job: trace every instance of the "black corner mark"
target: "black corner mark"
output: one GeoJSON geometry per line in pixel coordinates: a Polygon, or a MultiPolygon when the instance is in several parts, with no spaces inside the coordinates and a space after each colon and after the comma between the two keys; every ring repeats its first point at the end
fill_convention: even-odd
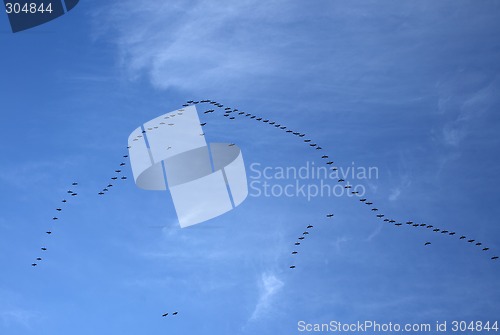
{"type": "Polygon", "coordinates": [[[78,4],[79,0],[4,0],[5,10],[8,16],[12,31],[14,33],[29,29],[48,22],[61,16],[66,12],[74,8],[78,4]]]}

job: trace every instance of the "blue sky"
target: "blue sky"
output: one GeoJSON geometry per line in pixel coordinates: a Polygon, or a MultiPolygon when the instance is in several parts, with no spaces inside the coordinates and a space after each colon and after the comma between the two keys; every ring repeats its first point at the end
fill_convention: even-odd
{"type": "MultiPolygon", "coordinates": [[[[459,320],[498,321],[500,263],[489,258],[500,253],[498,152],[500,67],[500,4],[494,1],[311,1],[217,1],[171,1],[161,4],[130,1],[82,1],[74,10],[58,19],[28,31],[11,34],[6,15],[0,15],[2,144],[0,236],[0,334],[233,334],[299,334],[296,322],[320,323],[365,321],[416,323],[459,320]],[[467,242],[426,229],[386,224],[354,197],[250,197],[234,211],[189,229],[180,229],[169,193],[137,190],[128,167],[124,171],[130,179],[116,184],[106,197],[97,196],[126,152],[128,134],[140,124],[178,108],[187,100],[214,99],[225,105],[268,118],[300,132],[322,146],[338,167],[378,167],[378,178],[351,181],[366,188],[366,195],[389,219],[422,222],[473,238],[491,249],[486,252],[467,242]],[[79,183],[56,224],[51,219],[74,180],[79,183]],[[293,244],[309,223],[315,226],[294,257],[293,244]],[[40,246],[48,246],[39,267],[29,266],[41,253],[40,246]],[[176,318],[161,318],[161,313],[179,311],[176,318]],[[327,220],[325,213],[335,213],[335,217],[327,220]]],[[[245,117],[232,121],[219,115],[200,113],[209,142],[235,142],[241,148],[249,176],[252,162],[265,167],[301,167],[310,162],[325,163],[302,139],[245,117]]],[[[276,185],[285,185],[295,180],[271,180],[276,185]]]]}

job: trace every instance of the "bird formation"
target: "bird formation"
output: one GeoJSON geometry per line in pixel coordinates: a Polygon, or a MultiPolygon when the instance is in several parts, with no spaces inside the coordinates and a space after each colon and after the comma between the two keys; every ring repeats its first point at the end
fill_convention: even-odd
{"type": "MultiPolygon", "coordinates": [[[[67,192],[70,198],[63,198],[61,202],[65,207],[69,203],[67,199],[71,199],[71,197],[75,197],[79,194],[72,190],[74,190],[78,186],[78,182],[72,182],[71,187],[67,192]]],[[[63,210],[62,205],[61,207],[57,207],[55,210],[57,216],[53,216],[52,218],[52,222],[59,220],[59,214],[62,214],[63,210]]],[[[40,261],[44,258],[40,256],[36,257],[34,261],[31,264],[32,267],[35,267],[39,265],[40,261]]],[[[53,228],[48,228],[46,232],[45,233],[50,236],[52,233],[53,228]]],[[[43,246],[39,249],[42,253],[48,250],[46,246],[43,246]]]]}
{"type": "MultiPolygon", "coordinates": [[[[289,129],[280,123],[255,115],[234,109],[226,106],[222,111],[223,116],[235,121],[235,117],[245,118],[265,123],[294,136],[298,138],[304,138],[306,134],[289,129]]],[[[379,212],[379,208],[375,207],[373,202],[365,198],[358,199],[361,204],[365,204],[375,215],[376,218],[386,223],[392,224],[396,227],[403,227],[403,221],[398,221],[391,218],[387,218],[385,214],[379,212]]],[[[432,225],[421,223],[413,223],[413,221],[406,221],[406,226],[421,229],[428,229],[435,228],[431,231],[437,233],[450,237],[454,237],[457,232],[451,232],[447,230],[436,228],[432,225]]],[[[216,101],[210,100],[195,101],[191,100],[182,106],[188,106],[201,103],[207,103],[217,108],[221,109],[224,105],[216,101]]],[[[326,165],[334,171],[339,170],[334,165],[334,161],[330,159],[328,155],[323,153],[319,155],[320,159],[324,160],[326,165]]],[[[307,138],[301,141],[313,150],[322,150],[323,148],[318,143],[314,143],[312,139],[307,138]]],[[[469,243],[477,242],[473,245],[482,249],[479,249],[485,252],[489,251],[489,247],[483,247],[482,243],[470,239],[466,241],[469,243]]],[[[349,190],[353,187],[346,180],[341,178],[337,182],[343,184],[344,188],[349,190]]],[[[215,112],[215,109],[208,109],[204,114],[211,114],[215,112]]],[[[491,256],[490,260],[497,260],[499,256],[491,256]]],[[[461,234],[460,240],[466,240],[465,236],[461,234]]],[[[358,191],[351,191],[351,194],[358,195],[358,191]]],[[[300,245],[299,240],[293,244],[296,246],[300,245]]],[[[427,246],[431,245],[431,242],[427,242],[423,245],[427,246]]],[[[334,214],[328,214],[327,217],[332,217],[334,214]]],[[[295,269],[294,265],[289,268],[295,269]]],[[[202,125],[206,125],[205,121],[202,125]]]]}
{"type": "MultiPolygon", "coordinates": [[[[162,314],[162,317],[166,317],[169,316],[169,313],[166,313],[162,314]]],[[[177,310],[176,312],[174,312],[170,315],[175,316],[178,314],[177,310]]]]}

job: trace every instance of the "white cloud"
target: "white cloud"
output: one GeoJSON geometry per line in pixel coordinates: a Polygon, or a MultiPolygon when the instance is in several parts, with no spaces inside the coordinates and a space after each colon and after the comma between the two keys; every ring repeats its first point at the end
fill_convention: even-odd
{"type": "Polygon", "coordinates": [[[120,2],[95,15],[97,37],[110,35],[115,38],[120,56],[120,63],[130,78],[135,79],[145,74],[155,87],[164,89],[173,87],[183,89],[195,89],[226,85],[230,87],[245,77],[272,73],[278,70],[280,64],[273,56],[273,49],[279,50],[283,46],[289,43],[290,37],[285,36],[285,30],[272,29],[272,33],[267,34],[269,27],[279,28],[279,24],[285,22],[290,18],[289,9],[294,7],[282,1],[267,3],[251,0],[240,1],[196,2],[175,1],[166,3],[139,4],[131,0],[120,2]]]}
{"type": "Polygon", "coordinates": [[[0,319],[4,325],[8,327],[12,324],[20,324],[26,328],[31,329],[31,324],[32,320],[39,317],[38,313],[31,311],[19,309],[12,309],[0,311],[0,319]]]}
{"type": "Polygon", "coordinates": [[[389,200],[392,201],[396,201],[399,197],[401,194],[401,190],[398,186],[397,188],[392,189],[390,194],[389,196],[389,200]]]}
{"type": "Polygon", "coordinates": [[[260,292],[258,301],[249,321],[253,321],[258,319],[270,311],[273,299],[276,294],[281,290],[284,285],[282,281],[273,274],[263,273],[260,278],[258,283],[260,292]]]}

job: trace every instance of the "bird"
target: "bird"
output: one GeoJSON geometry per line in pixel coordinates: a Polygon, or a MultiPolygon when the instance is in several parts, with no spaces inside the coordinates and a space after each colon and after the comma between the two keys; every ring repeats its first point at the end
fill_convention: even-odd
{"type": "Polygon", "coordinates": [[[427,225],[426,229],[427,228],[433,228],[433,225],[427,225]]]}
{"type": "Polygon", "coordinates": [[[300,245],[300,242],[295,242],[295,245],[300,245]]]}
{"type": "Polygon", "coordinates": [[[293,251],[292,254],[297,254],[298,252],[297,251],[293,251]]]}
{"type": "Polygon", "coordinates": [[[199,124],[202,126],[204,126],[206,125],[206,122],[204,123],[199,124]]]}
{"type": "Polygon", "coordinates": [[[427,242],[423,245],[430,245],[431,243],[432,242],[427,242]]]}
{"type": "Polygon", "coordinates": [[[308,235],[310,233],[306,231],[302,233],[304,234],[302,235],[308,235]]]}
{"type": "Polygon", "coordinates": [[[453,235],[452,236],[456,234],[455,232],[450,232],[449,235],[453,235]]]}
{"type": "Polygon", "coordinates": [[[467,236],[462,236],[458,239],[465,239],[466,237],[467,236]]]}
{"type": "Polygon", "coordinates": [[[413,221],[407,221],[406,224],[413,224],[413,221]]]}
{"type": "Polygon", "coordinates": [[[129,155],[124,155],[123,158],[127,158],[128,156],[129,155]]]}
{"type": "Polygon", "coordinates": [[[435,232],[439,232],[441,230],[437,228],[432,230],[435,232]]]}
{"type": "Polygon", "coordinates": [[[120,165],[120,166],[124,166],[125,164],[123,161],[120,165]]]}
{"type": "Polygon", "coordinates": [[[323,155],[321,158],[325,159],[330,157],[326,155],[323,155]]]}
{"type": "Polygon", "coordinates": [[[168,316],[168,313],[166,313],[161,316],[164,317],[168,316]]]}
{"type": "Polygon", "coordinates": [[[56,208],[57,211],[61,211],[63,209],[59,208],[56,208]]]}
{"type": "Polygon", "coordinates": [[[68,201],[66,200],[62,200],[63,203],[66,203],[68,201]]]}
{"type": "Polygon", "coordinates": [[[35,259],[38,261],[42,260],[42,258],[38,257],[35,259]]]}
{"type": "Polygon", "coordinates": [[[314,227],[312,225],[308,225],[306,228],[309,229],[314,227]]]}
{"type": "Polygon", "coordinates": [[[475,244],[478,246],[481,246],[482,244],[483,243],[479,242],[475,244]]]}
{"type": "Polygon", "coordinates": [[[494,256],[490,258],[493,260],[495,260],[499,258],[498,256],[494,256]]]}
{"type": "Polygon", "coordinates": [[[378,214],[377,217],[380,218],[384,217],[384,215],[382,214],[378,214]]]}
{"type": "Polygon", "coordinates": [[[346,180],[342,179],[339,179],[338,182],[344,182],[346,180]]]}
{"type": "Polygon", "coordinates": [[[119,178],[115,177],[110,178],[113,180],[117,180],[119,178]]]}
{"type": "Polygon", "coordinates": [[[366,202],[365,204],[370,205],[374,204],[371,202],[366,202]]]}
{"type": "Polygon", "coordinates": [[[77,196],[79,194],[75,193],[72,193],[71,196],[77,196]]]}
{"type": "Polygon", "coordinates": [[[326,216],[330,218],[334,216],[334,214],[327,214],[326,216]]]}
{"type": "Polygon", "coordinates": [[[401,226],[403,224],[401,223],[395,223],[396,226],[401,226]]]}
{"type": "Polygon", "coordinates": [[[123,180],[128,179],[126,178],[128,177],[124,176],[120,178],[123,180]]]}
{"type": "Polygon", "coordinates": [[[74,192],[72,190],[68,190],[67,193],[70,194],[74,192]]]}
{"type": "Polygon", "coordinates": [[[471,243],[475,241],[474,239],[467,240],[469,241],[467,242],[471,243]]]}
{"type": "Polygon", "coordinates": [[[172,314],[173,315],[177,315],[179,313],[177,311],[172,314]]]}
{"type": "Polygon", "coordinates": [[[73,182],[72,185],[75,186],[79,184],[77,182],[73,182]]]}
{"type": "Polygon", "coordinates": [[[364,202],[368,199],[365,198],[363,198],[358,201],[364,202]]]}
{"type": "Polygon", "coordinates": [[[293,265],[289,267],[292,269],[294,269],[296,267],[293,265]]]}
{"type": "Polygon", "coordinates": [[[306,139],[306,140],[303,141],[305,142],[311,142],[311,140],[310,139],[306,139]]]}
{"type": "Polygon", "coordinates": [[[32,263],[32,264],[30,265],[34,267],[38,265],[36,263],[32,263]]]}
{"type": "Polygon", "coordinates": [[[115,170],[116,173],[120,173],[122,171],[120,170],[115,170]]]}
{"type": "Polygon", "coordinates": [[[378,211],[378,208],[373,208],[370,210],[374,211],[378,211]]]}
{"type": "Polygon", "coordinates": [[[352,188],[352,186],[351,185],[347,185],[343,188],[348,189],[352,188]]]}
{"type": "Polygon", "coordinates": [[[51,231],[47,231],[46,234],[50,234],[49,235],[53,233],[51,231]]]}
{"type": "Polygon", "coordinates": [[[305,238],[302,236],[297,239],[302,240],[305,238]]]}
{"type": "Polygon", "coordinates": [[[484,251],[486,251],[490,249],[487,247],[482,249],[484,251]]]}
{"type": "Polygon", "coordinates": [[[102,192],[99,192],[98,195],[104,195],[106,193],[102,192]]]}
{"type": "Polygon", "coordinates": [[[329,161],[325,164],[329,165],[333,164],[333,161],[329,161]]]}
{"type": "Polygon", "coordinates": [[[58,220],[58,218],[57,217],[53,217],[53,220],[58,220]]]}
{"type": "Polygon", "coordinates": [[[42,251],[46,251],[48,249],[44,247],[41,248],[42,251]]]}
{"type": "Polygon", "coordinates": [[[388,223],[394,223],[396,221],[392,219],[388,221],[390,222],[388,223]]]}

